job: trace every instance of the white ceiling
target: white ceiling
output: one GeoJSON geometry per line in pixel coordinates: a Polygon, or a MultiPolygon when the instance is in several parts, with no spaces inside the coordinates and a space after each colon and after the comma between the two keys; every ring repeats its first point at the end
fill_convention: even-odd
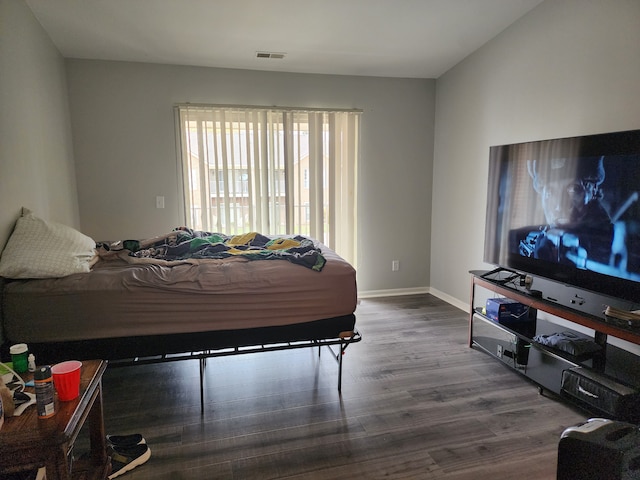
{"type": "Polygon", "coordinates": [[[541,2],[541,0],[213,0],[25,0],[64,57],[293,72],[416,78],[437,78],[541,2]],[[285,53],[285,59],[257,59],[257,51],[285,53]]]}

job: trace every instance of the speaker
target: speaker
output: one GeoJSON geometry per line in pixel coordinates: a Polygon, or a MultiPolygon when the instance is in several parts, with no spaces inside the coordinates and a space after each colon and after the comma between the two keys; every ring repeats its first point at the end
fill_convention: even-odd
{"type": "Polygon", "coordinates": [[[636,425],[599,418],[593,418],[582,424],[565,429],[561,436],[558,449],[558,457],[557,480],[629,480],[640,479],[640,430],[636,425]]]}
{"type": "Polygon", "coordinates": [[[640,393],[637,389],[623,384],[613,378],[601,374],[590,369],[579,367],[563,370],[561,389],[562,394],[576,400],[581,404],[590,407],[601,415],[625,422],[636,423],[640,421],[640,393]]]}

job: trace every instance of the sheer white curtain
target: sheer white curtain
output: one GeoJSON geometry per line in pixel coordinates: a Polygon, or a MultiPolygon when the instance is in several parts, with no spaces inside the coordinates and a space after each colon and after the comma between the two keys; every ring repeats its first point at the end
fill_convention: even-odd
{"type": "Polygon", "coordinates": [[[233,234],[255,231],[266,234],[303,234],[322,241],[355,266],[357,237],[357,164],[359,153],[360,111],[333,111],[280,108],[214,106],[206,105],[180,105],[176,107],[179,125],[180,149],[187,226],[195,229],[233,234]]]}

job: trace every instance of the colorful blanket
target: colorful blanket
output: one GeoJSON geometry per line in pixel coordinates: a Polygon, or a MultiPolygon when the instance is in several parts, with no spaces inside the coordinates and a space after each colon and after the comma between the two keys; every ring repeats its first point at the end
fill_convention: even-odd
{"type": "Polygon", "coordinates": [[[286,260],[292,263],[304,266],[318,272],[322,270],[326,261],[319,248],[311,239],[302,236],[273,238],[254,232],[235,236],[228,236],[223,234],[193,230],[185,227],[179,227],[165,235],[146,240],[124,240],[106,248],[110,250],[117,248],[129,251],[128,256],[140,259],[153,259],[165,262],[175,262],[180,263],[189,259],[221,259],[233,257],[240,257],[250,260],[286,260]]]}

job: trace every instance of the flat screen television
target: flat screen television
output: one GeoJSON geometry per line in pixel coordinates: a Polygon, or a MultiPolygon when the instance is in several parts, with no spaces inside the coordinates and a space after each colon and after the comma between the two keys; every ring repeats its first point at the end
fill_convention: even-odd
{"type": "Polygon", "coordinates": [[[634,302],[640,301],[640,130],[562,138],[490,147],[490,154],[484,261],[502,268],[542,277],[590,291],[634,302]]]}

